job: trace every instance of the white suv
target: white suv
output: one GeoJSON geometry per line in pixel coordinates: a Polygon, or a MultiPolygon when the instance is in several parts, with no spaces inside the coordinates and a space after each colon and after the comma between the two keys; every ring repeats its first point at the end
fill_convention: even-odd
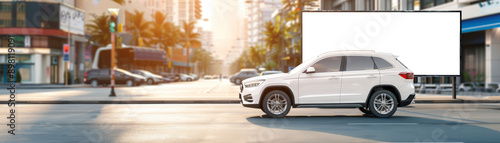
{"type": "Polygon", "coordinates": [[[242,104],[246,107],[259,108],[269,116],[274,117],[283,117],[287,115],[291,107],[311,107],[326,108],[331,107],[336,108],[340,107],[343,108],[348,107],[359,108],[363,113],[375,115],[377,117],[391,117],[396,111],[398,107],[406,106],[410,104],[415,96],[415,92],[413,84],[413,72],[408,69],[391,54],[385,53],[377,53],[373,51],[339,51],[335,52],[331,52],[320,55],[316,58],[303,63],[288,73],[279,74],[255,77],[244,80],[240,88],[239,96],[242,104]]]}

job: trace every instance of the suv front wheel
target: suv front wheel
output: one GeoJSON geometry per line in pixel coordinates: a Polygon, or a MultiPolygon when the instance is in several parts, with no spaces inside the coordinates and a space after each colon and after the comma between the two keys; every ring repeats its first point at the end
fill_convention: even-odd
{"type": "Polygon", "coordinates": [[[396,112],[398,103],[397,99],[393,93],[389,91],[385,90],[379,90],[372,94],[370,98],[369,103],[369,108],[372,113],[377,117],[385,118],[390,117],[396,112]]]}
{"type": "Polygon", "coordinates": [[[285,92],[279,90],[275,90],[270,92],[265,96],[261,105],[261,109],[269,116],[275,118],[281,118],[286,116],[290,110],[291,106],[291,101],[289,97],[285,92]]]}

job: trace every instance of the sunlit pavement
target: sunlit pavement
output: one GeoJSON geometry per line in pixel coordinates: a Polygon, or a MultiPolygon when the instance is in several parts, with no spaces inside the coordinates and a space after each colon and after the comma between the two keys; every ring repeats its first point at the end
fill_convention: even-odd
{"type": "MultiPolygon", "coordinates": [[[[19,89],[15,91],[17,95],[16,100],[21,101],[119,101],[142,100],[212,100],[216,99],[221,100],[238,100],[239,86],[232,84],[226,79],[218,80],[220,79],[213,79],[207,80],[201,79],[197,81],[168,83],[155,85],[143,85],[136,87],[130,87],[120,86],[115,89],[117,97],[109,97],[110,91],[110,87],[84,88],[50,89],[19,89]]],[[[0,99],[8,99],[9,95],[8,92],[4,92],[0,95],[0,99]]]]}
{"type": "MultiPolygon", "coordinates": [[[[415,104],[409,107],[399,109],[393,117],[387,118],[364,117],[358,109],[335,109],[293,108],[288,116],[282,119],[267,118],[259,109],[245,108],[238,104],[65,104],[23,104],[16,107],[16,136],[7,134],[8,126],[0,126],[0,142],[75,142],[79,143],[94,142],[272,142],[399,142],[497,142],[500,138],[500,104],[415,104]]],[[[6,118],[8,110],[5,106],[1,106],[1,116],[6,118]]]]}

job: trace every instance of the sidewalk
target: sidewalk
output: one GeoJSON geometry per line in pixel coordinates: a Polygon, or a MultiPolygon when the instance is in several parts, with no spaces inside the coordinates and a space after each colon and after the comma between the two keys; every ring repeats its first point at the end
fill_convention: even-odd
{"type": "MultiPolygon", "coordinates": [[[[16,89],[53,89],[70,88],[84,88],[91,87],[90,85],[86,84],[71,84],[66,86],[65,84],[16,84],[16,89]]],[[[10,86],[10,84],[1,84],[0,86],[2,87],[6,87],[6,88],[10,86]]]]}

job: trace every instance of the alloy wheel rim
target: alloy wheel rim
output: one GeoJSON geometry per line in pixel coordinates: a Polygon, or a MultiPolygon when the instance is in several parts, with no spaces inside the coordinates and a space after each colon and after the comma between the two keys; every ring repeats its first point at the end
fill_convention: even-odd
{"type": "Polygon", "coordinates": [[[133,82],[130,80],[128,80],[127,83],[128,86],[133,86],[133,82]]]}
{"type": "Polygon", "coordinates": [[[287,101],[283,94],[272,94],[268,99],[267,104],[267,108],[271,113],[276,114],[282,114],[287,108],[287,101]]]}
{"type": "Polygon", "coordinates": [[[93,80],[92,82],[92,86],[95,87],[97,87],[97,81],[93,80]]]}
{"type": "Polygon", "coordinates": [[[374,102],[374,110],[381,114],[387,114],[391,112],[393,110],[394,106],[394,100],[391,96],[386,93],[381,93],[376,96],[374,102]]]}

